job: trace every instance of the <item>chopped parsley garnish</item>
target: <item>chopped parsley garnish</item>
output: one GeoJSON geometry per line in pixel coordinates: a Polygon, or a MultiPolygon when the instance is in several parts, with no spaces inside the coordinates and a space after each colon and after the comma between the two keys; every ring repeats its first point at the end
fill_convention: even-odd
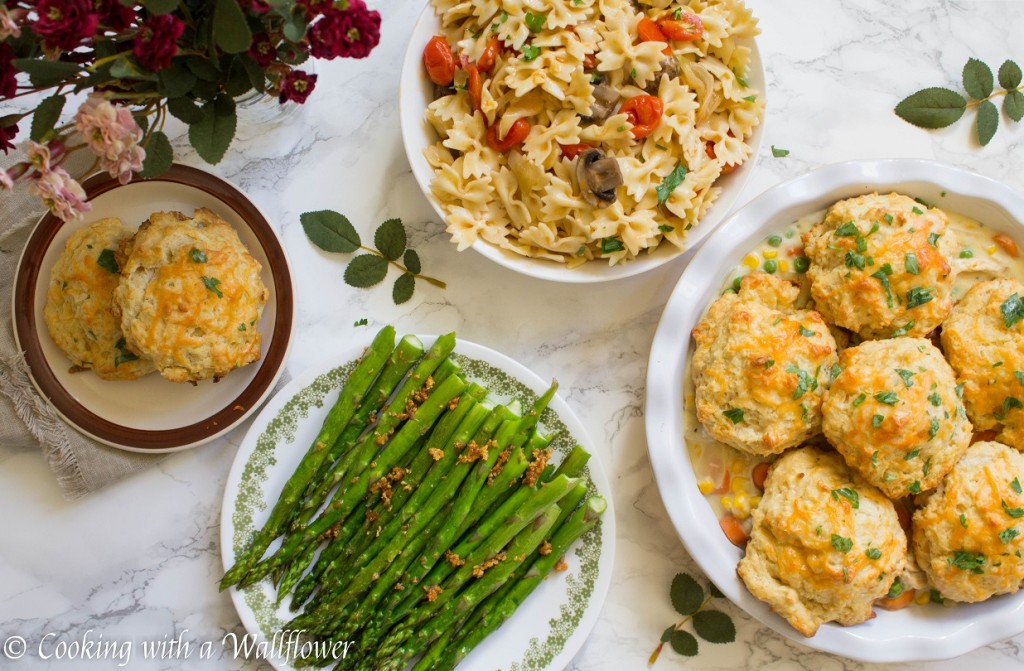
{"type": "Polygon", "coordinates": [[[1007,544],[1011,542],[1015,538],[1021,533],[1014,527],[1010,527],[1000,532],[999,537],[1002,543],[1007,544]]]}
{"type": "Polygon", "coordinates": [[[834,549],[844,554],[849,552],[853,546],[853,540],[834,533],[831,536],[831,544],[834,549]]]}
{"type": "Polygon", "coordinates": [[[968,529],[968,521],[966,515],[967,514],[961,513],[959,517],[959,521],[962,527],[966,529],[967,527],[968,529]]]}
{"type": "Polygon", "coordinates": [[[881,551],[877,548],[870,548],[865,551],[865,554],[869,559],[876,560],[880,559],[882,555],[881,551]]]}
{"type": "Polygon", "coordinates": [[[965,571],[969,571],[973,574],[982,574],[986,561],[986,557],[980,553],[975,554],[964,550],[957,550],[952,556],[947,558],[948,565],[965,571]]]}
{"type": "Polygon", "coordinates": [[[656,187],[657,201],[659,205],[665,204],[671,194],[684,180],[688,170],[686,166],[681,163],[677,163],[674,169],[665,177],[660,185],[656,187]]]}
{"type": "Polygon", "coordinates": [[[904,369],[896,369],[897,373],[904,383],[905,387],[909,388],[913,386],[912,377],[916,374],[910,370],[904,369]]]}
{"type": "Polygon", "coordinates": [[[852,220],[843,224],[835,230],[834,235],[838,237],[851,237],[858,236],[860,232],[856,225],[852,220]]]}
{"type": "Polygon", "coordinates": [[[928,437],[929,437],[929,440],[933,439],[937,434],[940,427],[940,421],[936,418],[932,418],[930,422],[928,437]]]}
{"type": "Polygon", "coordinates": [[[118,264],[116,260],[114,250],[106,248],[102,250],[97,259],[97,265],[113,274],[118,274],[120,271],[118,264]]]}
{"type": "Polygon", "coordinates": [[[873,398],[881,403],[892,406],[898,402],[898,395],[894,392],[886,391],[874,394],[873,398]]]}
{"type": "Polygon", "coordinates": [[[529,62],[533,61],[540,55],[541,49],[538,47],[531,45],[524,45],[521,51],[524,61],[529,62]]]}
{"type": "Polygon", "coordinates": [[[804,337],[812,337],[816,335],[815,332],[806,328],[801,324],[799,327],[799,334],[804,337]]]}
{"type": "Polygon", "coordinates": [[[830,378],[833,383],[842,372],[842,369],[838,363],[834,363],[830,368],[830,378]]]}
{"type": "Polygon", "coordinates": [[[126,342],[122,336],[115,345],[118,353],[114,360],[115,369],[120,364],[138,360],[139,356],[127,349],[126,342]]]}
{"type": "Polygon", "coordinates": [[[219,279],[202,275],[202,281],[205,287],[212,292],[219,298],[223,298],[223,292],[217,287],[221,283],[219,279]]]}
{"type": "Polygon", "coordinates": [[[202,250],[195,248],[191,248],[189,252],[189,257],[193,262],[198,263],[204,263],[208,261],[206,254],[202,250]]]}
{"type": "Polygon", "coordinates": [[[957,397],[962,399],[963,393],[964,383],[962,382],[956,385],[954,389],[955,393],[957,397]]]}
{"type": "Polygon", "coordinates": [[[877,450],[872,453],[870,460],[871,468],[877,468],[879,452],[877,450]]]}
{"type": "Polygon", "coordinates": [[[939,392],[935,392],[928,396],[928,400],[930,401],[932,405],[937,407],[941,405],[941,396],[937,393],[939,392]]]}
{"type": "Polygon", "coordinates": [[[905,256],[905,268],[907,272],[914,275],[918,275],[920,272],[918,261],[916,255],[913,253],[907,253],[905,256]]]}
{"type": "MultiPolygon", "coordinates": [[[[774,158],[780,158],[788,156],[790,152],[788,149],[778,148],[771,144],[771,151],[774,158]]],[[[738,76],[737,79],[741,84],[746,89],[746,84],[738,76]]]]}
{"type": "Polygon", "coordinates": [[[751,95],[743,98],[743,100],[748,102],[753,103],[757,100],[755,95],[751,95]]]}
{"type": "Polygon", "coordinates": [[[928,238],[928,242],[931,246],[936,247],[937,245],[937,241],[940,236],[940,234],[934,232],[929,234],[928,238]]]}
{"type": "Polygon", "coordinates": [[[1024,508],[1020,507],[1010,508],[1006,501],[1002,499],[1001,504],[1003,509],[1006,514],[1012,518],[1018,519],[1024,516],[1024,508]]]}
{"type": "Polygon", "coordinates": [[[919,208],[915,206],[912,209],[913,214],[918,215],[922,215],[923,211],[919,208]]]}
{"type": "Polygon", "coordinates": [[[908,492],[912,494],[917,494],[921,492],[921,486],[920,481],[915,481],[908,486],[908,492]]]}
{"type": "Polygon", "coordinates": [[[831,495],[834,501],[838,501],[840,497],[847,499],[853,509],[859,509],[859,495],[857,491],[849,487],[840,488],[831,490],[831,495]]]}
{"type": "Polygon", "coordinates": [[[734,424],[737,424],[743,421],[744,417],[744,410],[737,408],[731,408],[723,411],[723,415],[728,419],[734,424]]]}
{"type": "Polygon", "coordinates": [[[808,391],[813,391],[817,389],[818,383],[816,379],[798,367],[791,364],[786,368],[786,372],[797,375],[797,386],[793,395],[793,400],[798,400],[808,391]]]}
{"type": "Polygon", "coordinates": [[[1017,293],[1014,293],[1002,303],[1000,308],[1006,328],[1011,328],[1024,317],[1024,302],[1017,293]]]}
{"type": "Polygon", "coordinates": [[[915,324],[915,321],[910,321],[893,331],[892,337],[899,337],[905,335],[911,331],[915,324]]]}
{"type": "Polygon", "coordinates": [[[1024,408],[1024,404],[1016,397],[1006,397],[1003,402],[1000,410],[996,410],[993,414],[997,420],[1002,421],[1010,409],[1020,409],[1024,408]]]}
{"type": "Polygon", "coordinates": [[[904,459],[908,461],[912,459],[917,457],[920,453],[920,449],[913,449],[908,451],[904,457],[904,459]]]}
{"type": "Polygon", "coordinates": [[[865,401],[867,397],[865,393],[861,393],[853,400],[852,405],[853,407],[857,407],[865,401]]]}
{"type": "Polygon", "coordinates": [[[775,364],[775,360],[770,358],[765,361],[764,366],[766,369],[771,367],[775,364]]]}
{"type": "Polygon", "coordinates": [[[673,226],[665,224],[663,224],[658,226],[659,231],[664,232],[662,233],[667,233],[671,232],[675,230],[673,226]]]}
{"type": "Polygon", "coordinates": [[[243,322],[241,325],[240,323],[237,330],[240,332],[245,332],[247,329],[245,324],[243,322]]]}
{"type": "Polygon", "coordinates": [[[860,270],[863,270],[867,264],[867,257],[859,253],[848,251],[845,256],[845,265],[848,267],[854,267],[860,270]]]}
{"type": "Polygon", "coordinates": [[[631,69],[630,73],[631,79],[636,80],[638,74],[636,69],[635,67],[631,69]]]}
{"type": "Polygon", "coordinates": [[[922,469],[922,476],[927,477],[930,471],[932,459],[930,456],[926,460],[922,469]]]}
{"type": "Polygon", "coordinates": [[[1011,482],[1011,488],[1015,493],[1020,494],[1022,493],[1022,487],[1017,476],[1011,482]]]}
{"type": "Polygon", "coordinates": [[[898,597],[903,593],[905,588],[900,578],[897,577],[892,584],[887,594],[887,598],[894,599],[898,597]]]}
{"type": "Polygon", "coordinates": [[[608,254],[623,251],[625,247],[622,241],[616,237],[610,237],[601,239],[601,250],[603,254],[608,254]]]}
{"type": "Polygon", "coordinates": [[[368,319],[366,318],[362,318],[354,322],[353,326],[355,327],[364,326],[368,325],[368,319]]]}
{"type": "Polygon", "coordinates": [[[548,14],[527,12],[524,19],[531,32],[540,32],[544,28],[548,14]]]}
{"type": "Polygon", "coordinates": [[[909,290],[906,294],[906,306],[908,309],[920,306],[933,300],[931,290],[926,288],[914,287],[909,290]]]}
{"type": "Polygon", "coordinates": [[[889,307],[893,307],[893,299],[888,276],[893,272],[887,263],[881,269],[871,274],[871,276],[879,281],[886,294],[887,306],[889,307]],[[889,273],[884,269],[889,268],[889,273]]]}
{"type": "Polygon", "coordinates": [[[884,420],[884,416],[879,414],[872,415],[872,426],[875,428],[879,428],[884,420]]]}
{"type": "Polygon", "coordinates": [[[883,219],[885,220],[887,224],[892,225],[894,220],[894,219],[892,215],[893,214],[887,213],[883,215],[883,219]]]}

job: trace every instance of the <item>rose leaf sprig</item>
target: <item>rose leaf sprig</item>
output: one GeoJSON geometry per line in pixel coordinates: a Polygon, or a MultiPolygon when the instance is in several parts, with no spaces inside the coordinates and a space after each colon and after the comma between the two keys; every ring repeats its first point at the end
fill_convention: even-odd
{"type": "Polygon", "coordinates": [[[90,207],[80,186],[61,166],[73,152],[88,149],[96,155],[93,169],[101,169],[125,184],[136,175],[146,178],[158,177],[173,164],[173,150],[164,128],[169,116],[188,124],[188,139],[199,156],[208,163],[218,164],[234,139],[237,122],[235,99],[254,91],[278,98],[279,103],[304,103],[315,87],[317,77],[299,68],[309,59],[365,58],[380,41],[380,13],[368,10],[363,0],[187,0],[6,0],[0,4],[0,103],[25,97],[32,105],[0,115],[0,150],[8,154],[18,136],[28,127],[27,159],[0,173],[0,191],[13,189],[16,181],[24,180],[56,216],[66,220],[78,218],[90,207]],[[71,94],[88,94],[70,123],[60,123],[71,94]]]}
{"type": "Polygon", "coordinates": [[[358,233],[347,217],[330,209],[303,213],[299,218],[307,236],[314,245],[327,252],[348,254],[363,250],[363,254],[358,254],[349,261],[344,273],[344,281],[351,286],[359,288],[368,288],[379,284],[387,275],[390,266],[397,268],[401,273],[394,283],[392,293],[393,302],[397,305],[408,301],[414,293],[416,280],[420,279],[443,289],[447,285],[440,280],[422,274],[422,265],[418,253],[407,246],[408,236],[404,225],[400,219],[388,219],[377,228],[374,235],[375,248],[364,246],[358,233]]]}
{"type": "Polygon", "coordinates": [[[713,597],[723,597],[722,593],[712,584],[707,594],[697,580],[688,574],[680,573],[675,576],[671,584],[670,597],[673,606],[683,619],[665,630],[662,635],[659,643],[648,659],[648,664],[653,665],[657,660],[665,644],[668,643],[678,654],[689,657],[697,656],[699,647],[697,638],[683,628],[688,622],[692,622],[694,632],[702,639],[711,643],[729,643],[735,641],[736,631],[735,626],[728,613],[706,608],[713,597]]]}
{"type": "Polygon", "coordinates": [[[962,80],[964,89],[970,99],[953,90],[942,87],[925,88],[903,99],[895,108],[895,112],[899,117],[916,126],[928,129],[944,128],[951,125],[960,119],[968,108],[976,108],[976,136],[981,147],[987,145],[994,135],[999,126],[999,111],[994,100],[1002,95],[1002,110],[1013,122],[1019,122],[1024,116],[1024,94],[1021,90],[1022,71],[1019,65],[1011,60],[1005,60],[998,70],[998,82],[1002,90],[995,91],[995,78],[990,67],[981,60],[970,57],[963,69],[962,80]]]}

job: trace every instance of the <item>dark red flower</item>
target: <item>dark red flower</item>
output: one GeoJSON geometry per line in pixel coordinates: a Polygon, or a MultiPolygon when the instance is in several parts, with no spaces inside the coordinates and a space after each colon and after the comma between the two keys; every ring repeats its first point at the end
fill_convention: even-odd
{"type": "Polygon", "coordinates": [[[15,148],[13,141],[19,130],[17,123],[13,123],[6,126],[0,126],[0,149],[6,154],[10,151],[8,150],[15,148]]]}
{"type": "Polygon", "coordinates": [[[31,26],[31,30],[42,39],[45,48],[69,51],[81,46],[82,41],[95,35],[99,22],[99,15],[94,12],[92,0],[40,0],[36,6],[37,19],[31,26]]]}
{"type": "Polygon", "coordinates": [[[333,0],[297,0],[295,4],[303,10],[307,21],[310,22],[319,15],[323,14],[333,6],[333,0]]]}
{"type": "Polygon", "coordinates": [[[340,10],[332,8],[325,11],[321,19],[312,25],[309,30],[310,52],[314,57],[328,59],[341,57],[360,58],[366,57],[378,43],[380,38],[380,16],[378,12],[368,10],[363,0],[348,0],[348,9],[340,10]]]}
{"type": "Polygon", "coordinates": [[[153,72],[158,71],[169,66],[172,58],[179,51],[176,41],[183,33],[185,26],[184,22],[169,14],[157,16],[151,16],[143,24],[133,42],[133,52],[137,61],[144,67],[153,72]]]}
{"type": "Polygon", "coordinates": [[[270,38],[266,33],[258,33],[253,36],[253,40],[248,52],[251,57],[263,68],[269,66],[275,59],[277,55],[277,50],[270,38]]]}
{"type": "Polygon", "coordinates": [[[118,33],[123,32],[132,25],[136,18],[135,12],[133,8],[122,4],[117,0],[101,0],[97,3],[100,19],[100,24],[111,31],[118,33]]]}
{"type": "Polygon", "coordinates": [[[291,70],[282,80],[280,86],[279,103],[283,103],[290,100],[300,104],[304,103],[309,95],[314,89],[317,78],[317,74],[311,74],[298,70],[291,70]]]}
{"type": "Polygon", "coordinates": [[[243,0],[242,5],[250,11],[256,14],[263,14],[269,11],[271,8],[269,4],[263,0],[243,0]]]}
{"type": "Polygon", "coordinates": [[[15,56],[13,49],[5,42],[0,42],[0,99],[8,99],[13,97],[16,93],[17,87],[16,70],[12,63],[15,56]]]}

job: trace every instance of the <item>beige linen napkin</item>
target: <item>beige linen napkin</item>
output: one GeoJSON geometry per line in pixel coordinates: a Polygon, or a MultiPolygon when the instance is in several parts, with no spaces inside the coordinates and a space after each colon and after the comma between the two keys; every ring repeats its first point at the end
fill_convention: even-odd
{"type": "MultiPolygon", "coordinates": [[[[12,289],[18,261],[35,224],[45,211],[39,199],[28,191],[24,182],[18,182],[13,192],[0,193],[0,445],[23,446],[35,443],[41,446],[44,456],[57,477],[58,483],[67,499],[73,500],[156,463],[165,456],[134,453],[105,446],[81,434],[62,419],[49,402],[40,396],[31,381],[23,353],[17,349],[13,334],[12,311],[12,289]]],[[[65,168],[75,176],[87,169],[93,158],[88,152],[78,152],[70,157],[65,168]]],[[[13,165],[12,156],[4,164],[13,165]]]]}

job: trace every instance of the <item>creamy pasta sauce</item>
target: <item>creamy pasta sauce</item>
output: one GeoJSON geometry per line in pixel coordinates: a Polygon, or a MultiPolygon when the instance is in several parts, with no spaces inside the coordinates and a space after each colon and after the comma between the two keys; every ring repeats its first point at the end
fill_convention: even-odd
{"type": "MultiPolygon", "coordinates": [[[[688,365],[684,385],[684,436],[700,489],[725,527],[737,521],[748,534],[751,526],[750,514],[760,500],[761,491],[755,484],[755,467],[766,459],[746,454],[712,439],[697,421],[692,376],[688,365]]],[[[1024,282],[1024,260],[1010,255],[1017,250],[1005,235],[961,214],[945,211],[960,244],[959,256],[953,261],[959,272],[952,294],[956,302],[976,283],[992,279],[1009,277],[1024,282]]],[[[740,264],[729,272],[722,287],[723,292],[735,290],[743,276],[754,271],[764,271],[798,283],[802,289],[798,305],[805,305],[809,297],[809,283],[806,276],[808,262],[803,253],[802,236],[823,219],[826,211],[822,210],[801,218],[790,225],[766,238],[746,255],[740,264]]],[[[817,440],[826,445],[824,438],[819,436],[817,440]]]]}

